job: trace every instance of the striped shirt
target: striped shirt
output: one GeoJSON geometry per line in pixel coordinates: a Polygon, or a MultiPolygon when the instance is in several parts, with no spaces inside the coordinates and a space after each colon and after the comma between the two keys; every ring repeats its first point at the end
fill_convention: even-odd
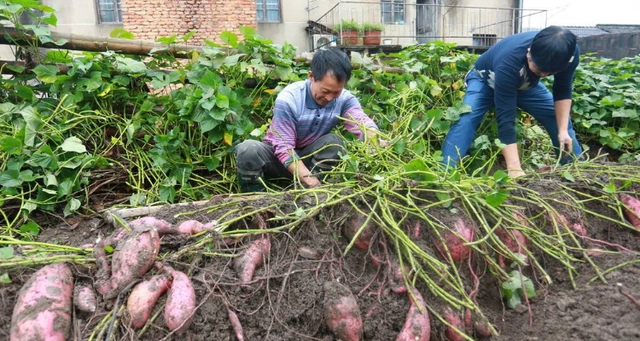
{"type": "Polygon", "coordinates": [[[310,90],[311,82],[307,80],[293,83],[284,88],[276,98],[273,119],[263,141],[274,147],[276,156],[286,167],[299,157],[296,151],[311,144],[321,137],[329,133],[340,121],[339,117],[343,118],[345,129],[362,139],[364,135],[359,126],[377,130],[377,126],[363,111],[357,98],[347,90],[343,90],[340,96],[334,99],[325,106],[320,106],[313,100],[310,90]]]}

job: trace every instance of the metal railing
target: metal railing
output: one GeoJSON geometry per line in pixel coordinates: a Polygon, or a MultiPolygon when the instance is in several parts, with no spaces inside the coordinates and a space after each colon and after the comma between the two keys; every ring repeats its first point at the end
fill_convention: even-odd
{"type": "Polygon", "coordinates": [[[383,45],[400,45],[404,46],[437,40],[447,42],[455,43],[462,46],[479,47],[488,47],[506,36],[531,29],[537,29],[545,27],[547,23],[547,10],[541,10],[510,8],[496,8],[433,4],[410,4],[394,5],[384,4],[379,1],[374,2],[352,1],[341,1],[311,23],[322,28],[324,34],[333,34],[338,45],[345,45],[344,32],[340,30],[340,24],[344,21],[353,21],[359,24],[372,23],[378,23],[384,25],[381,41],[383,45]]]}

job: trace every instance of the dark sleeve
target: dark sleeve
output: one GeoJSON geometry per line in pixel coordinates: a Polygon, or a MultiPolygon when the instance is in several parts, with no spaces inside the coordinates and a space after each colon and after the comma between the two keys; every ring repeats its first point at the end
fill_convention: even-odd
{"type": "Polygon", "coordinates": [[[517,111],[517,98],[520,78],[517,70],[502,66],[495,69],[494,97],[496,116],[498,127],[498,137],[503,144],[511,144],[517,142],[515,122],[517,111]]]}
{"type": "Polygon", "coordinates": [[[553,95],[554,101],[558,101],[572,98],[573,82],[575,71],[579,64],[580,50],[578,46],[576,46],[576,51],[570,64],[568,68],[561,72],[554,75],[553,90],[553,95]]]}

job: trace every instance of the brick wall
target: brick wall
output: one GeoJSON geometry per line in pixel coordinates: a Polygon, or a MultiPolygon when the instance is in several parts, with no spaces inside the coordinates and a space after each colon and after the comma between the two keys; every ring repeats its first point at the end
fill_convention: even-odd
{"type": "Polygon", "coordinates": [[[174,35],[181,36],[192,30],[196,30],[196,34],[186,43],[190,45],[202,45],[205,39],[219,42],[219,34],[223,31],[229,31],[239,34],[238,30],[239,26],[247,26],[256,27],[256,12],[255,1],[251,0],[122,0],[123,28],[136,35],[136,39],[154,41],[160,37],[174,35]]]}

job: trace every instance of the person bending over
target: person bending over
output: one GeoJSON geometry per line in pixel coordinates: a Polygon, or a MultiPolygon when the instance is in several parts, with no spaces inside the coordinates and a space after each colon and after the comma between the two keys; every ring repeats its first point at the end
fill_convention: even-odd
{"type": "Polygon", "coordinates": [[[442,149],[444,167],[450,168],[455,167],[460,158],[464,157],[485,114],[491,107],[495,107],[495,114],[498,125],[498,137],[504,146],[502,150],[509,176],[515,177],[524,175],[518,151],[515,125],[518,107],[530,114],[543,125],[550,137],[557,153],[563,153],[562,163],[566,163],[582,153],[582,149],[576,138],[570,116],[572,100],[572,86],[575,70],[579,63],[580,50],[577,44],[577,38],[571,31],[557,26],[550,26],[538,32],[534,31],[512,35],[501,40],[480,56],[465,78],[467,87],[463,102],[470,106],[471,111],[462,115],[458,121],[453,124],[445,139],[442,149]],[[554,77],[552,94],[539,80],[550,75],[554,77]]]}

